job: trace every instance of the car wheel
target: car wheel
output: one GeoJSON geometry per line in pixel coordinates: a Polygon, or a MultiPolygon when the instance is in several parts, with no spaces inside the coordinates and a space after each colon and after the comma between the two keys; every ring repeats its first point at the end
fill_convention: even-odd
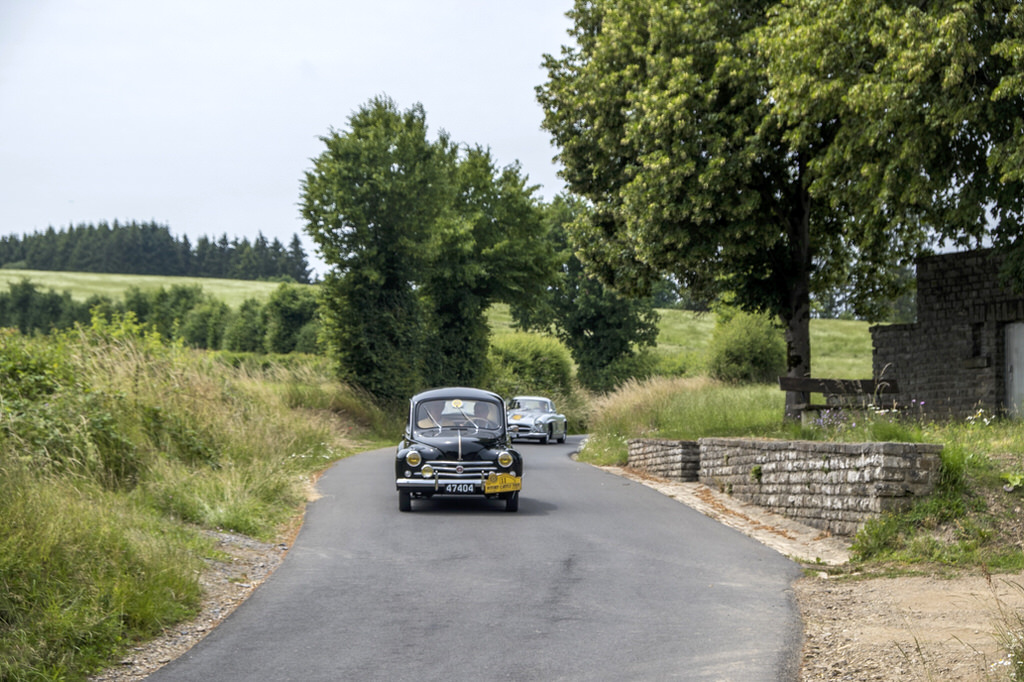
{"type": "Polygon", "coordinates": [[[565,443],[567,436],[567,424],[563,424],[563,430],[557,442],[561,444],[561,443],[565,443]]]}
{"type": "Polygon", "coordinates": [[[505,512],[517,512],[519,505],[519,491],[511,492],[506,499],[506,503],[505,512]]]}
{"type": "Polygon", "coordinates": [[[399,510],[402,512],[410,512],[412,508],[411,507],[411,493],[407,491],[399,491],[399,510]]]}

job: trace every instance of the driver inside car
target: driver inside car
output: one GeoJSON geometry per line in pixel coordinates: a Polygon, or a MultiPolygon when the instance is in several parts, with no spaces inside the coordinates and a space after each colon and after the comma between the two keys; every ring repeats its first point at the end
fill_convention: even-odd
{"type": "Polygon", "coordinates": [[[480,427],[490,429],[497,428],[496,410],[495,406],[485,402],[477,402],[474,406],[474,417],[480,427]]]}

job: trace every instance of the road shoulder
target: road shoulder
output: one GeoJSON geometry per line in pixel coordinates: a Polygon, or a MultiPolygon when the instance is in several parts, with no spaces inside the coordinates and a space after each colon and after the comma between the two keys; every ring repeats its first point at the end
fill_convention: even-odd
{"type": "Polygon", "coordinates": [[[835,566],[847,563],[850,557],[849,543],[843,539],[756,506],[744,503],[701,483],[693,482],[676,482],[647,475],[622,467],[600,467],[606,471],[642,484],[660,492],[748,536],[802,564],[835,566]]]}

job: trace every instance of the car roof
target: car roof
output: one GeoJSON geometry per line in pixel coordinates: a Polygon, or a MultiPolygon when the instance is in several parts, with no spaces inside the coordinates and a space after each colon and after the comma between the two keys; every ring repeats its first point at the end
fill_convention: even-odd
{"type": "Polygon", "coordinates": [[[545,397],[539,396],[515,396],[512,400],[538,400],[549,401],[550,399],[545,397]]]}
{"type": "Polygon", "coordinates": [[[411,398],[412,402],[417,403],[424,400],[460,398],[474,400],[487,400],[497,402],[503,402],[499,395],[491,392],[480,389],[465,387],[447,387],[425,391],[415,395],[411,398]]]}

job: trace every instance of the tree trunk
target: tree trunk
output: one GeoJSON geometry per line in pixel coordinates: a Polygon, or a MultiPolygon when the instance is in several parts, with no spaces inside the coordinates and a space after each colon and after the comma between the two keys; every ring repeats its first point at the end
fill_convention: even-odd
{"type": "MultiPolygon", "coordinates": [[[[811,372],[811,354],[809,329],[810,313],[810,278],[811,266],[810,243],[810,198],[806,190],[801,190],[789,226],[789,287],[787,304],[781,319],[785,328],[785,337],[787,352],[787,377],[809,377],[811,372]]],[[[798,419],[802,416],[798,405],[810,403],[810,393],[786,392],[785,417],[789,419],[798,419]]],[[[801,174],[804,166],[801,161],[801,174]]]]}
{"type": "MultiPolygon", "coordinates": [[[[784,319],[787,356],[787,377],[810,377],[810,345],[809,326],[810,314],[809,287],[794,287],[791,292],[794,305],[789,319],[784,319]]],[[[786,393],[785,414],[786,418],[797,419],[801,417],[800,405],[809,403],[811,394],[791,391],[786,393]]]]}

